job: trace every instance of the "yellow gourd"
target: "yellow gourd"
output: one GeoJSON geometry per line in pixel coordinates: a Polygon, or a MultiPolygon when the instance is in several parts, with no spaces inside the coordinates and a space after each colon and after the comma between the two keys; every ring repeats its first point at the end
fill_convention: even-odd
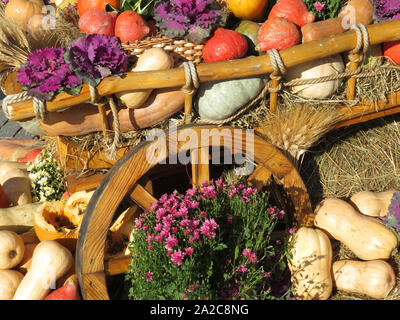
{"type": "Polygon", "coordinates": [[[258,21],[264,17],[266,13],[266,9],[268,5],[268,0],[225,0],[229,10],[231,10],[234,15],[239,19],[254,20],[258,21]]]}
{"type": "Polygon", "coordinates": [[[6,230],[2,230],[0,233],[0,270],[10,269],[16,266],[22,259],[24,255],[24,243],[21,237],[16,233],[12,231],[6,230]]]}
{"type": "Polygon", "coordinates": [[[358,192],[352,196],[351,195],[350,201],[357,209],[360,213],[370,216],[379,217],[383,217],[387,215],[389,206],[394,193],[397,191],[391,189],[390,191],[380,192],[364,191],[358,192]]]}
{"type": "Polygon", "coordinates": [[[46,240],[39,243],[34,250],[32,258],[31,266],[18,287],[12,300],[41,300],[48,294],[50,290],[55,288],[56,281],[66,273],[71,267],[74,259],[70,251],[54,240],[46,240]]]}
{"type": "Polygon", "coordinates": [[[4,16],[8,19],[12,21],[21,26],[24,31],[28,31],[28,22],[32,16],[37,14],[41,14],[45,3],[41,0],[10,0],[5,7],[4,16]]]}
{"type": "Polygon", "coordinates": [[[288,265],[291,272],[291,279],[294,297],[299,300],[324,300],[328,299],[332,291],[332,278],[331,274],[332,258],[332,249],[330,241],[328,237],[323,231],[314,228],[304,227],[300,227],[295,235],[295,241],[291,250],[292,258],[288,260],[288,265]]]}
{"type": "Polygon", "coordinates": [[[365,294],[373,298],[380,299],[384,299],[394,287],[396,282],[396,277],[393,268],[386,261],[380,260],[367,261],[345,260],[341,260],[333,263],[333,269],[334,285],[338,290],[353,293],[365,294]]]}
{"type": "Polygon", "coordinates": [[[398,243],[398,239],[395,233],[374,218],[363,215],[354,209],[354,207],[344,200],[333,198],[329,198],[322,201],[316,208],[315,213],[314,225],[319,228],[325,231],[335,239],[343,243],[358,257],[363,260],[388,259],[393,249],[397,247],[398,243]]]}
{"type": "Polygon", "coordinates": [[[23,278],[23,274],[17,271],[13,270],[0,270],[0,300],[12,300],[13,297],[16,290],[23,278]]]}
{"type": "MultiPolygon", "coordinates": [[[[130,71],[134,72],[151,71],[164,70],[172,68],[174,63],[173,59],[164,49],[156,47],[145,50],[139,57],[136,66],[130,71]]],[[[119,100],[123,102],[123,104],[132,109],[140,108],[146,101],[152,93],[152,89],[147,89],[145,90],[141,90],[125,91],[117,93],[116,95],[119,100]]]]}

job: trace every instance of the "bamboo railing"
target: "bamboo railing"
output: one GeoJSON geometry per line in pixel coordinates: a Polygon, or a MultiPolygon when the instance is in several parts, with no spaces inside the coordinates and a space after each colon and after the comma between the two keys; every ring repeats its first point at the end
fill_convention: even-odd
{"type": "MultiPolygon", "coordinates": [[[[102,80],[96,89],[99,96],[106,96],[127,90],[156,89],[184,86],[186,82],[184,68],[175,68],[170,70],[160,71],[136,72],[129,72],[121,76],[111,76],[102,80]]],[[[352,50],[356,46],[357,36],[355,30],[350,30],[344,33],[298,45],[278,52],[287,69],[313,60],[352,50]]],[[[196,66],[199,82],[234,79],[270,74],[274,71],[269,55],[260,56],[213,63],[203,63],[196,66]]],[[[378,44],[389,41],[400,40],[400,20],[384,22],[367,26],[370,45],[378,44]]],[[[73,107],[91,100],[91,95],[88,85],[84,85],[80,93],[75,96],[64,93],[59,94],[51,101],[46,102],[46,112],[54,112],[69,107],[73,107]]],[[[26,100],[7,105],[7,110],[10,120],[17,121],[29,119],[35,116],[33,104],[33,100],[26,100]]],[[[343,121],[347,121],[349,116],[353,119],[365,114],[380,111],[368,101],[363,101],[354,112],[349,112],[347,107],[343,107],[345,111],[343,121]]],[[[394,106],[383,104],[381,110],[394,106]]],[[[15,74],[13,73],[9,76],[15,80],[15,74]]]]}

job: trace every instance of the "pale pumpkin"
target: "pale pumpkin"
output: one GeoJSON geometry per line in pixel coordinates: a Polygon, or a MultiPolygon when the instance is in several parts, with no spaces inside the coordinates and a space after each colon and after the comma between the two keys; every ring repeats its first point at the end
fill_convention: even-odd
{"type": "MultiPolygon", "coordinates": [[[[311,61],[288,69],[285,79],[289,81],[296,79],[308,79],[319,78],[327,76],[337,75],[345,70],[345,67],[342,59],[340,55],[335,55],[311,61]]],[[[337,79],[319,83],[299,85],[290,87],[290,91],[304,98],[317,99],[323,99],[331,96],[338,90],[342,80],[341,79],[337,79]]]]}
{"type": "Polygon", "coordinates": [[[315,210],[315,214],[314,225],[319,228],[326,231],[335,239],[343,243],[358,257],[363,260],[388,259],[393,251],[398,245],[398,238],[394,231],[388,228],[374,218],[363,215],[356,210],[353,206],[344,200],[333,198],[327,198],[320,203],[315,210]]]}
{"type": "Polygon", "coordinates": [[[37,14],[41,14],[42,10],[45,5],[42,0],[10,0],[5,7],[4,16],[8,19],[14,22],[20,26],[24,31],[28,31],[28,22],[31,18],[33,16],[37,14]]]}
{"type": "Polygon", "coordinates": [[[16,266],[22,259],[24,255],[24,243],[21,237],[16,233],[12,231],[6,230],[2,230],[0,233],[0,269],[10,269],[16,266]]]}
{"type": "Polygon", "coordinates": [[[55,289],[56,281],[66,273],[72,266],[74,260],[70,251],[57,242],[52,240],[47,240],[39,243],[36,247],[33,254],[31,266],[18,287],[12,300],[41,300],[49,293],[50,289],[55,289]]]}
{"type": "Polygon", "coordinates": [[[49,22],[49,18],[45,16],[47,15],[41,14],[36,14],[31,17],[27,23],[27,30],[29,34],[31,34],[34,39],[38,40],[43,39],[51,33],[51,26],[49,22]]]}
{"type": "Polygon", "coordinates": [[[291,274],[291,280],[294,296],[299,300],[325,300],[330,297],[332,290],[332,278],[331,274],[332,258],[332,249],[330,241],[327,235],[322,231],[314,228],[306,227],[300,227],[295,234],[294,244],[291,250],[292,257],[288,260],[288,264],[291,274]]]}
{"type": "MultiPolygon", "coordinates": [[[[145,50],[139,57],[135,67],[130,71],[133,72],[151,71],[164,70],[169,69],[173,67],[174,63],[172,56],[167,52],[164,49],[156,47],[145,50]]],[[[146,90],[142,90],[124,91],[116,93],[116,97],[125,105],[129,108],[134,109],[142,107],[151,94],[153,89],[148,89],[146,90]]]]}
{"type": "Polygon", "coordinates": [[[11,167],[7,165],[0,165],[0,182],[8,199],[12,206],[24,205],[32,203],[31,182],[28,171],[26,169],[22,169],[15,167],[11,167]]]}
{"type": "Polygon", "coordinates": [[[364,261],[348,260],[341,260],[333,263],[333,271],[334,285],[338,290],[353,293],[364,294],[376,299],[384,299],[389,294],[396,284],[396,277],[393,269],[390,264],[383,260],[364,261]]]}
{"type": "Polygon", "coordinates": [[[197,91],[194,102],[194,106],[198,111],[201,117],[201,118],[213,120],[223,120],[229,117],[239,110],[239,109],[252,100],[259,94],[265,85],[262,77],[250,77],[248,78],[208,82],[202,83],[197,91]]]}
{"type": "Polygon", "coordinates": [[[393,194],[397,191],[393,190],[388,190],[390,191],[378,192],[366,191],[362,191],[358,192],[350,197],[350,201],[357,209],[361,213],[369,216],[380,217],[385,217],[388,213],[388,209],[390,205],[393,194]]]}
{"type": "Polygon", "coordinates": [[[79,191],[72,194],[65,203],[64,210],[65,215],[68,216],[70,221],[75,225],[80,226],[84,214],[92,196],[95,191],[88,191],[82,190],[84,191],[79,191]]]}
{"type": "Polygon", "coordinates": [[[15,292],[23,278],[23,274],[15,270],[0,270],[0,300],[12,300],[13,297],[15,292]]]}

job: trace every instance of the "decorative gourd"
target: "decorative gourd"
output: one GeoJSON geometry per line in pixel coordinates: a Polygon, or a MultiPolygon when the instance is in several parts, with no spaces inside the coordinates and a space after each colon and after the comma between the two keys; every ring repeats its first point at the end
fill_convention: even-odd
{"type": "Polygon", "coordinates": [[[268,4],[268,0],[225,0],[228,7],[236,17],[240,19],[255,20],[259,20],[263,18],[266,13],[266,11],[268,4]]]}
{"type": "Polygon", "coordinates": [[[283,18],[295,24],[300,27],[306,24],[314,22],[315,18],[314,14],[311,12],[309,12],[306,6],[302,0],[278,0],[271,10],[268,16],[268,19],[275,18],[283,18]]]}
{"type": "Polygon", "coordinates": [[[260,24],[256,22],[248,20],[242,20],[235,30],[236,31],[244,35],[248,41],[249,52],[251,52],[255,51],[255,48],[257,44],[257,35],[260,28],[260,24]]]}
{"type": "Polygon", "coordinates": [[[68,282],[61,287],[53,291],[48,295],[43,299],[45,300],[81,300],[81,297],[79,291],[79,287],[77,282],[73,280],[69,280],[68,282]]]}
{"type": "Polygon", "coordinates": [[[81,16],[87,11],[91,9],[96,9],[104,11],[106,11],[106,5],[107,3],[117,10],[121,9],[120,8],[120,0],[78,0],[77,8],[78,10],[78,14],[81,16]]]}
{"type": "Polygon", "coordinates": [[[80,16],[78,24],[79,28],[83,33],[90,34],[102,34],[110,36],[114,36],[114,32],[116,19],[115,15],[101,10],[95,9],[90,9],[80,16]]]}
{"type": "MultiPolygon", "coordinates": [[[[164,70],[169,69],[173,67],[174,63],[172,56],[162,48],[151,48],[144,51],[139,57],[135,67],[130,71],[134,72],[149,71],[164,70]]],[[[134,109],[142,107],[151,94],[153,89],[149,89],[147,90],[124,91],[116,94],[116,97],[122,101],[128,108],[134,109]]]]}
{"type": "Polygon", "coordinates": [[[36,211],[41,205],[40,202],[30,203],[30,204],[14,206],[14,207],[0,209],[0,230],[6,230],[13,231],[19,233],[28,231],[32,229],[34,225],[34,215],[36,211]]]}
{"type": "Polygon", "coordinates": [[[341,260],[333,263],[333,271],[334,285],[338,290],[347,292],[364,294],[377,299],[384,299],[394,287],[396,283],[396,277],[393,269],[387,261],[379,260],[367,261],[345,260],[341,260]]]}
{"type": "Polygon", "coordinates": [[[32,16],[42,13],[42,9],[45,5],[42,0],[10,0],[7,4],[5,8],[4,14],[5,18],[9,19],[19,25],[24,31],[28,31],[28,22],[32,16]]]}
{"type": "Polygon", "coordinates": [[[23,274],[15,270],[0,270],[0,300],[12,300],[14,294],[23,278],[23,274]]]}
{"type": "Polygon", "coordinates": [[[248,50],[248,44],[246,38],[239,32],[222,28],[218,28],[214,33],[211,39],[207,41],[203,49],[203,59],[205,63],[209,63],[214,62],[230,60],[240,58],[245,56],[248,50]]]}
{"type": "Polygon", "coordinates": [[[388,259],[393,249],[397,247],[398,243],[398,239],[395,233],[384,225],[373,218],[363,215],[355,210],[352,205],[343,200],[334,198],[327,198],[320,203],[315,210],[315,214],[314,225],[319,228],[324,230],[330,234],[333,238],[343,243],[358,257],[363,260],[388,259]]]}
{"type": "Polygon", "coordinates": [[[4,164],[0,166],[0,182],[9,201],[11,206],[22,205],[32,203],[32,198],[29,174],[26,169],[22,169],[15,167],[11,167],[11,169],[8,165],[4,164]]]}
{"type": "Polygon", "coordinates": [[[352,196],[351,195],[350,201],[357,209],[361,213],[369,216],[378,217],[385,217],[388,213],[388,209],[390,205],[393,194],[397,191],[393,190],[382,192],[362,191],[358,192],[352,196]]]}
{"type": "Polygon", "coordinates": [[[84,214],[91,198],[94,192],[95,191],[79,191],[72,194],[65,203],[64,210],[65,215],[68,216],[70,221],[74,224],[79,226],[81,223],[83,218],[83,214],[84,214]]]}
{"type": "MultiPolygon", "coordinates": [[[[345,67],[342,59],[340,55],[335,55],[324,58],[307,62],[291,68],[289,68],[285,77],[287,80],[320,78],[326,76],[336,75],[344,71],[345,67]]],[[[319,83],[294,86],[290,87],[290,91],[297,94],[302,97],[313,99],[323,99],[331,96],[338,90],[342,79],[337,79],[319,83]]]]}
{"type": "Polygon", "coordinates": [[[150,33],[150,29],[145,20],[138,14],[134,11],[126,10],[128,11],[124,11],[117,17],[115,25],[115,36],[119,38],[122,43],[130,42],[139,41],[143,39],[150,33]]]}
{"type": "Polygon", "coordinates": [[[400,65],[400,40],[396,40],[398,41],[385,42],[383,45],[384,55],[387,60],[393,64],[400,65]]]}
{"type": "Polygon", "coordinates": [[[52,287],[54,287],[56,280],[62,276],[71,268],[73,261],[73,257],[70,251],[57,242],[52,240],[47,240],[39,243],[35,249],[33,254],[31,266],[18,287],[12,300],[42,300],[49,292],[52,287]]]}
{"type": "Polygon", "coordinates": [[[25,247],[22,238],[16,233],[12,231],[6,230],[0,230],[0,270],[11,269],[18,265],[22,259],[24,255],[24,251],[25,247]]]}
{"type": "Polygon", "coordinates": [[[31,17],[27,23],[27,27],[28,33],[32,35],[34,39],[40,40],[51,33],[51,29],[48,25],[47,18],[44,14],[36,14],[31,17]]]}
{"type": "Polygon", "coordinates": [[[219,81],[202,83],[197,91],[194,106],[198,111],[201,117],[202,118],[214,120],[224,120],[232,115],[243,106],[257,96],[264,86],[264,80],[260,77],[253,77],[249,78],[219,81]]]}
{"type": "Polygon", "coordinates": [[[36,149],[41,148],[37,140],[31,139],[22,139],[6,138],[0,140],[0,162],[7,161],[11,161],[13,162],[25,157],[31,152],[36,149]]]}
{"type": "Polygon", "coordinates": [[[260,50],[264,52],[270,49],[283,50],[292,47],[300,43],[301,37],[300,32],[297,26],[293,23],[285,19],[281,18],[272,18],[265,21],[261,26],[258,33],[257,38],[258,45],[256,46],[256,50],[260,50]]]}
{"type": "Polygon", "coordinates": [[[374,10],[374,6],[370,0],[347,0],[345,7],[344,5],[338,15],[338,17],[343,19],[342,23],[345,29],[349,29],[352,23],[358,24],[359,23],[366,25],[370,24],[373,20],[374,10]]]}
{"type": "Polygon", "coordinates": [[[291,278],[293,293],[298,300],[324,300],[328,299],[332,291],[332,278],[331,274],[332,258],[332,249],[330,241],[327,235],[322,231],[314,228],[306,227],[300,227],[295,234],[294,244],[291,250],[292,257],[288,261],[288,265],[291,272],[291,278]]]}

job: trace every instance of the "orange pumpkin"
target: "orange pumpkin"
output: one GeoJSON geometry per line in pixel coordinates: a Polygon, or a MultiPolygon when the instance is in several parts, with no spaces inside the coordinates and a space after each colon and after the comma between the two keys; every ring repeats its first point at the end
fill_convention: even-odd
{"type": "Polygon", "coordinates": [[[78,14],[81,16],[87,11],[91,9],[97,9],[103,11],[107,10],[106,9],[106,5],[107,3],[117,10],[120,10],[120,0],[78,0],[78,6],[77,4],[78,14]]]}
{"type": "Polygon", "coordinates": [[[265,15],[268,4],[268,0],[225,0],[228,7],[236,17],[240,19],[251,20],[255,20],[257,21],[262,19],[265,15]]]}
{"type": "Polygon", "coordinates": [[[33,16],[37,14],[41,14],[42,10],[45,5],[42,0],[10,0],[5,7],[4,16],[8,19],[12,21],[21,26],[24,31],[28,31],[28,22],[31,18],[33,16]]]}

